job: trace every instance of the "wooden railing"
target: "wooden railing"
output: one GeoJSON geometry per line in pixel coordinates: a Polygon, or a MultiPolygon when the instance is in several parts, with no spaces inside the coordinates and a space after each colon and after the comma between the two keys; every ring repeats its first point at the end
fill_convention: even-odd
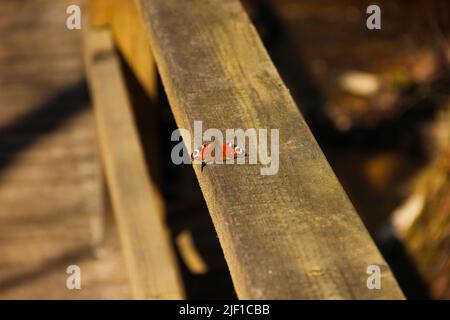
{"type": "Polygon", "coordinates": [[[122,76],[119,62],[109,30],[88,31],[85,39],[86,65],[95,108],[98,138],[104,168],[126,260],[134,293],[137,298],[148,299],[178,299],[184,296],[168,235],[162,220],[164,209],[163,202],[153,182],[149,180],[142,150],[131,110],[130,103],[122,76]]]}
{"type": "MultiPolygon", "coordinates": [[[[194,168],[222,247],[239,298],[248,299],[402,299],[403,295],[390,271],[336,178],[278,73],[239,0],[129,0],[90,0],[92,28],[109,27],[116,45],[150,96],[154,95],[156,64],[178,127],[188,129],[192,134],[194,121],[202,120],[204,128],[217,128],[224,131],[229,128],[279,129],[279,172],[274,175],[260,175],[261,165],[211,166],[202,171],[198,165],[194,168]],[[381,268],[381,289],[370,290],[367,286],[367,267],[374,264],[381,268]]],[[[142,164],[138,138],[133,129],[126,97],[113,50],[106,34],[100,34],[87,58],[107,179],[112,190],[113,202],[132,277],[140,297],[158,298],[183,296],[175,265],[156,201],[155,191],[142,179],[147,179],[142,164]]]]}

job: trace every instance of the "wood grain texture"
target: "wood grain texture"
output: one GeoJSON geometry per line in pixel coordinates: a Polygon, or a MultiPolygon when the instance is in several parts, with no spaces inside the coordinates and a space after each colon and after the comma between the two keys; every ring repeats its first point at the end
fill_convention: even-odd
{"type": "Polygon", "coordinates": [[[149,178],[137,132],[135,127],[128,96],[121,73],[118,57],[115,53],[110,30],[90,30],[86,35],[86,59],[91,91],[94,102],[100,148],[113,206],[134,292],[136,298],[153,299],[178,299],[184,297],[172,249],[167,232],[162,220],[163,205],[161,197],[149,178]]]}
{"type": "Polygon", "coordinates": [[[0,204],[0,299],[127,299],[132,297],[115,226],[108,222],[104,239],[101,245],[94,248],[90,223],[94,217],[102,211],[99,157],[95,143],[95,126],[94,117],[84,82],[84,67],[82,57],[81,34],[78,30],[69,31],[65,28],[66,8],[70,5],[80,5],[83,11],[85,0],[34,0],[22,1],[6,0],[0,2],[0,204]],[[78,265],[82,271],[81,290],[68,290],[66,268],[70,265],[78,265]]]}
{"type": "Polygon", "coordinates": [[[238,0],[191,0],[187,1],[165,0],[138,0],[145,22],[157,64],[178,126],[193,131],[193,120],[203,120],[203,128],[257,128],[280,129],[280,169],[277,175],[260,176],[260,165],[210,165],[201,173],[199,165],[194,167],[222,246],[239,298],[276,299],[402,299],[403,295],[389,269],[353,208],[278,74],[242,6],[238,0]],[[382,290],[368,290],[366,268],[372,264],[380,265],[382,272],[382,290]]]}

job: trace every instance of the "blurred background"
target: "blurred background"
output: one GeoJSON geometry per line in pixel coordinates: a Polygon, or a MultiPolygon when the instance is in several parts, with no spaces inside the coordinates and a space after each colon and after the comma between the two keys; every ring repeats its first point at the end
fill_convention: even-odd
{"type": "MultiPolygon", "coordinates": [[[[244,0],[244,4],[275,64],[349,197],[394,273],[406,297],[418,299],[450,299],[450,3],[445,0],[426,1],[304,0],[244,0]],[[372,3],[381,7],[381,30],[368,30],[366,9],[372,3]]],[[[79,4],[83,15],[87,14],[86,2],[82,0],[0,0],[0,299],[81,299],[131,299],[131,291],[99,160],[92,106],[86,83],[83,61],[82,30],[68,30],[65,25],[67,5],[79,4]],[[82,268],[82,290],[67,290],[65,269],[74,263],[82,268]],[[99,220],[104,221],[101,240],[94,231],[99,220]]],[[[157,172],[152,172],[166,201],[168,223],[188,298],[236,298],[225,261],[195,176],[190,166],[174,166],[170,160],[170,135],[176,127],[161,85],[157,107],[158,133],[157,172]]],[[[149,111],[138,107],[146,104],[147,98],[124,61],[123,68],[135,106],[136,119],[145,152],[155,154],[146,117],[149,111]]]]}

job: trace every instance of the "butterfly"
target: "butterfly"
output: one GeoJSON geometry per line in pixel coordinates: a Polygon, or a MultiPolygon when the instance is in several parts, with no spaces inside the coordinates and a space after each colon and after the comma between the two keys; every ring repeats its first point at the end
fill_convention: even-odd
{"type": "Polygon", "coordinates": [[[195,149],[191,155],[191,159],[194,160],[201,161],[202,165],[201,170],[202,172],[207,163],[213,163],[216,161],[224,161],[228,159],[232,159],[244,157],[246,155],[244,149],[240,147],[230,143],[226,143],[218,145],[217,148],[215,142],[210,142],[202,145],[200,149],[195,149]]]}

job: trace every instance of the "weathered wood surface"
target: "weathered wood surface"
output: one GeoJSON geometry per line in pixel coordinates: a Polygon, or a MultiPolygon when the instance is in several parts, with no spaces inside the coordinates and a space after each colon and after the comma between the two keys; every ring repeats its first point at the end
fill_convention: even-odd
{"type": "Polygon", "coordinates": [[[0,218],[0,299],[126,299],[131,296],[117,234],[114,225],[108,223],[104,241],[94,255],[89,220],[101,210],[98,157],[95,142],[95,125],[85,84],[80,31],[70,31],[65,28],[65,14],[67,6],[73,4],[84,5],[82,0],[37,0],[19,1],[0,1],[0,218]],[[81,290],[68,290],[66,286],[66,268],[70,265],[78,265],[81,269],[81,290]]]}
{"type": "Polygon", "coordinates": [[[149,177],[145,165],[143,152],[140,144],[124,82],[122,78],[118,57],[114,50],[113,43],[109,29],[89,30],[86,36],[86,59],[91,91],[93,95],[100,148],[113,206],[134,292],[136,298],[153,299],[178,299],[183,297],[183,292],[168,235],[162,220],[164,207],[161,198],[149,177]]]}
{"type": "Polygon", "coordinates": [[[155,58],[178,126],[193,131],[193,120],[203,120],[203,128],[257,128],[280,129],[280,171],[274,176],[260,176],[260,165],[223,165],[207,166],[202,173],[199,166],[194,166],[227,260],[236,290],[240,298],[281,298],[322,299],[333,298],[356,299],[402,299],[403,295],[388,267],[375,246],[334,175],[267,54],[247,16],[237,0],[184,1],[166,0],[139,0],[140,5],[155,58]],[[372,264],[380,265],[382,270],[382,290],[368,290],[366,268],[372,264]]]}

